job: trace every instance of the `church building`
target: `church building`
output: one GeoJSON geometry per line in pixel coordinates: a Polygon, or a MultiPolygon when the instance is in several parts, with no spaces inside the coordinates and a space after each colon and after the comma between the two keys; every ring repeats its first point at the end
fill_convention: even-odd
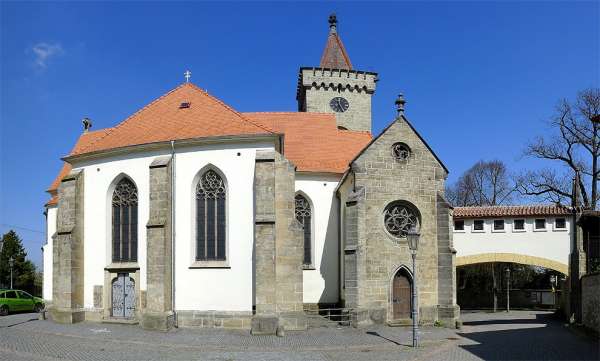
{"type": "Polygon", "coordinates": [[[48,242],[44,247],[44,298],[49,306],[49,315],[55,322],[68,323],[83,321],[138,323],[145,329],[167,330],[173,327],[210,327],[251,329],[254,334],[271,333],[276,329],[301,330],[308,328],[306,310],[336,307],[350,315],[353,325],[406,323],[411,317],[412,262],[406,234],[413,228],[421,235],[416,259],[419,322],[453,324],[458,317],[451,226],[451,207],[443,196],[448,170],[407,119],[402,95],[396,101],[397,115],[379,135],[372,136],[371,100],[375,93],[378,74],[354,69],[337,30],[337,19],[332,14],[325,49],[318,67],[301,67],[297,77],[298,112],[241,112],[190,82],[186,71],[186,81],[111,128],[91,131],[91,120],[84,118],[84,130],[69,154],[63,157],[64,166],[48,190],[52,198],[46,205],[48,242]]]}

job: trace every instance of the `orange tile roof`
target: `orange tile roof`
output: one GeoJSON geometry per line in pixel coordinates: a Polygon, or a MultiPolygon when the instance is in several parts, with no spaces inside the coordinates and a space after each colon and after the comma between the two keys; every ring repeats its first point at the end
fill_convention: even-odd
{"type": "Polygon", "coordinates": [[[492,217],[539,216],[567,215],[571,214],[571,209],[568,207],[560,205],[522,205],[518,206],[494,206],[472,207],[455,207],[453,215],[454,218],[487,218],[492,217]]]}
{"type": "MultiPolygon", "coordinates": [[[[115,127],[83,133],[80,137],[70,153],[71,156],[112,149],[127,146],[173,140],[217,136],[233,135],[284,134],[284,155],[294,163],[299,171],[337,173],[341,174],[347,169],[350,162],[373,138],[369,132],[337,130],[335,114],[290,112],[239,113],[192,84],[185,83],[154,101],[131,116],[115,127]],[[182,102],[191,103],[189,108],[179,109],[182,102]]],[[[46,205],[54,205],[57,201],[56,192],[61,181],[71,170],[71,165],[65,162],[60,172],[47,190],[53,198],[46,205]]]]}
{"type": "Polygon", "coordinates": [[[97,139],[81,147],[76,147],[70,155],[76,155],[134,145],[138,145],[171,140],[187,139],[218,136],[269,134],[268,130],[246,119],[239,113],[227,105],[191,83],[184,83],[152,102],[135,113],[97,139]],[[180,108],[180,105],[185,102],[190,103],[189,108],[180,108]]]}
{"type": "Polygon", "coordinates": [[[369,132],[342,130],[337,129],[335,114],[323,113],[285,112],[264,112],[262,113],[242,113],[245,117],[266,127],[274,132],[284,134],[284,155],[296,165],[298,171],[315,172],[344,173],[348,167],[351,160],[371,141],[372,137],[369,132]]]}
{"type": "MultiPolygon", "coordinates": [[[[58,198],[57,191],[61,181],[66,175],[68,175],[72,168],[70,164],[66,162],[63,162],[63,165],[58,175],[53,181],[47,190],[47,192],[51,194],[51,198],[45,206],[52,206],[57,204],[58,198]]],[[[77,152],[80,148],[81,149],[108,133],[112,128],[104,129],[82,133],[73,148],[71,153],[77,152]]]]}

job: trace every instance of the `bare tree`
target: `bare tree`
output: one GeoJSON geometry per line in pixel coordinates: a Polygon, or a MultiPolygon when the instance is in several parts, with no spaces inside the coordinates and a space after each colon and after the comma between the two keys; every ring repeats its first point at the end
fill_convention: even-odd
{"type": "Polygon", "coordinates": [[[545,200],[559,203],[572,202],[571,180],[576,172],[580,172],[579,183],[580,193],[584,208],[597,209],[599,197],[598,190],[598,180],[600,176],[600,171],[598,161],[600,154],[600,89],[594,88],[579,92],[574,102],[570,102],[564,99],[557,105],[554,116],[549,120],[549,125],[554,131],[553,135],[545,137],[538,137],[525,148],[525,155],[537,158],[555,161],[555,168],[546,168],[536,171],[525,172],[517,178],[518,191],[524,195],[538,196],[545,200]]]}
{"type": "Polygon", "coordinates": [[[490,206],[504,204],[511,201],[511,196],[515,189],[509,177],[506,165],[502,161],[496,160],[491,161],[479,161],[469,169],[452,185],[447,188],[446,192],[448,198],[453,205],[458,206],[490,206]]]}

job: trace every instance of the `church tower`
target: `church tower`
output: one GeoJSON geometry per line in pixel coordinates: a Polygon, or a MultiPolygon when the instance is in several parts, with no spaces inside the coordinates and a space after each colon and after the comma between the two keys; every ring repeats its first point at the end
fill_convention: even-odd
{"type": "Polygon", "coordinates": [[[371,98],[374,92],[377,79],[377,73],[354,70],[337,30],[337,20],[335,14],[329,16],[329,33],[319,67],[300,67],[297,92],[298,110],[302,112],[327,112],[336,114],[338,129],[365,131],[371,131],[371,98]]]}

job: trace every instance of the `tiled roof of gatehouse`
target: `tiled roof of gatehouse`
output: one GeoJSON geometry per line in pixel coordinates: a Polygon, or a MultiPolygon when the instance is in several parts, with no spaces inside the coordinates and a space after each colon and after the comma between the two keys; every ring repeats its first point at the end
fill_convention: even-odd
{"type": "Polygon", "coordinates": [[[488,206],[466,207],[454,207],[453,218],[457,219],[476,218],[509,217],[545,216],[568,215],[572,213],[571,208],[561,205],[518,205],[514,206],[488,206]]]}

